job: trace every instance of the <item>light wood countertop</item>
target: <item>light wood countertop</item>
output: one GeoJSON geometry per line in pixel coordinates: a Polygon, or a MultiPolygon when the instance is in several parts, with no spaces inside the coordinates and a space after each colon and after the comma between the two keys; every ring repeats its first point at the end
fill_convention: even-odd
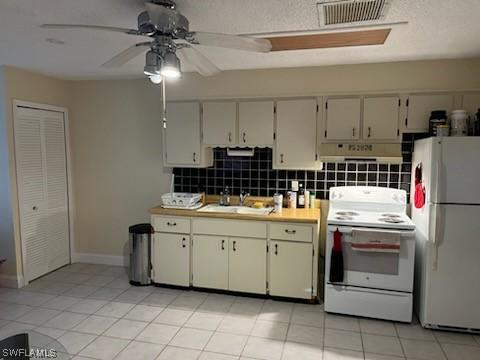
{"type": "Polygon", "coordinates": [[[158,206],[150,209],[150,213],[154,215],[179,216],[186,217],[202,217],[228,219],[245,220],[268,221],[288,222],[309,223],[316,223],[320,222],[321,212],[319,208],[311,209],[297,209],[283,208],[281,213],[272,213],[268,215],[260,215],[244,214],[230,213],[208,212],[200,212],[195,210],[173,209],[166,209],[158,206]]]}

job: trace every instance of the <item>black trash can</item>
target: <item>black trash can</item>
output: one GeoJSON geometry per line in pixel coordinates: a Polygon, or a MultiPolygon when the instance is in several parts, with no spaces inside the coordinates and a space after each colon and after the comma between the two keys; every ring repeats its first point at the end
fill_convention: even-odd
{"type": "Polygon", "coordinates": [[[151,243],[152,235],[154,231],[152,226],[149,224],[138,224],[129,227],[130,264],[129,275],[130,284],[138,286],[144,286],[152,284],[150,276],[151,272],[151,243]]]}

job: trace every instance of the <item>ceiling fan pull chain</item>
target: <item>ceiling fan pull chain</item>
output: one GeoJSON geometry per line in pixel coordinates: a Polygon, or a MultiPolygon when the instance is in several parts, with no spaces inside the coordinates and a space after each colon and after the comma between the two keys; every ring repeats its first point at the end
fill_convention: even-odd
{"type": "Polygon", "coordinates": [[[165,130],[167,126],[166,111],[166,90],[165,79],[163,79],[162,84],[162,103],[163,119],[162,124],[163,122],[163,127],[165,130]]]}

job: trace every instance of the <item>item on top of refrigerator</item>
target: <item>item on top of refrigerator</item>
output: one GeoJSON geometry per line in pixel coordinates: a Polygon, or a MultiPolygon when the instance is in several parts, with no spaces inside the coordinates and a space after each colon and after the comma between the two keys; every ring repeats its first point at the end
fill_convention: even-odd
{"type": "Polygon", "coordinates": [[[303,188],[303,184],[299,184],[298,201],[298,208],[305,208],[305,191],[303,188]]]}
{"type": "Polygon", "coordinates": [[[437,125],[436,128],[436,136],[438,137],[442,137],[449,136],[450,134],[450,129],[449,125],[445,124],[446,125],[437,125]]]}
{"type": "Polygon", "coordinates": [[[275,193],[273,197],[274,205],[274,212],[276,213],[280,213],[282,212],[283,204],[283,195],[279,193],[275,193]]]}
{"type": "Polygon", "coordinates": [[[467,136],[468,134],[468,115],[466,110],[453,110],[451,114],[451,136],[467,136]]]}
{"type": "Polygon", "coordinates": [[[432,136],[438,136],[437,133],[437,127],[440,125],[447,125],[447,111],[443,110],[434,110],[433,112],[432,110],[429,120],[429,134],[432,136]]]}
{"type": "Polygon", "coordinates": [[[334,241],[331,254],[329,281],[333,283],[339,283],[343,282],[344,276],[344,264],[343,260],[342,237],[342,233],[338,229],[334,233],[334,241]]]}
{"type": "Polygon", "coordinates": [[[309,202],[310,208],[315,208],[315,194],[314,192],[310,192],[309,196],[310,198],[309,202]]]}

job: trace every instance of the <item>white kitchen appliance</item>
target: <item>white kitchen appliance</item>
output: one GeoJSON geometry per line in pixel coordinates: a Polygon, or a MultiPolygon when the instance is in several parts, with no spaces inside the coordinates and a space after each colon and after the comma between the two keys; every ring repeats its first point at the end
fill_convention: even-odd
{"type": "Polygon", "coordinates": [[[423,193],[425,201],[412,205],[412,219],[416,225],[415,308],[423,327],[476,331],[480,331],[480,201],[479,179],[480,175],[480,137],[435,137],[416,141],[414,146],[412,184],[412,196],[415,191],[423,193]]]}
{"type": "Polygon", "coordinates": [[[415,236],[415,226],[406,214],[407,193],[403,190],[375,187],[347,186],[330,188],[330,202],[327,222],[325,284],[325,311],[330,312],[407,322],[411,322],[413,301],[412,297],[414,268],[415,236]],[[343,256],[343,281],[331,281],[332,251],[334,244],[334,235],[337,229],[341,237],[341,245],[343,256]]]}

